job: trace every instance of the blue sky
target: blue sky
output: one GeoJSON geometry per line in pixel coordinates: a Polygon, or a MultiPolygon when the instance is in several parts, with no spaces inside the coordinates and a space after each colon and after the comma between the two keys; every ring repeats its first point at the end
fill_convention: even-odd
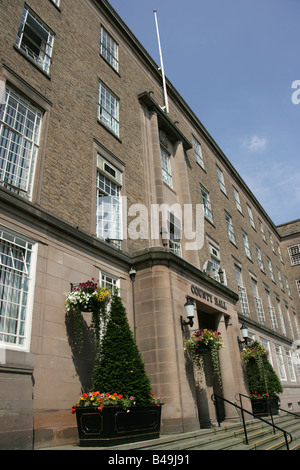
{"type": "Polygon", "coordinates": [[[184,0],[111,0],[110,3],[133,33],[156,62],[160,63],[153,9],[157,9],[157,14],[165,74],[203,124],[244,180],[276,225],[300,218],[300,0],[184,0]],[[293,89],[291,84],[299,79],[298,87],[293,89]]]}

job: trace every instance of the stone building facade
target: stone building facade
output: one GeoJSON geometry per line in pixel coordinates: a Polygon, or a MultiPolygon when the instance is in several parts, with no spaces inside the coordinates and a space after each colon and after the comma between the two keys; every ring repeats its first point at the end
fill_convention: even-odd
{"type": "MultiPolygon", "coordinates": [[[[76,441],[76,424],[70,408],[89,381],[84,372],[87,365],[74,361],[68,342],[65,321],[65,297],[72,283],[82,282],[93,277],[104,285],[118,287],[155,393],[163,397],[162,433],[188,432],[216,421],[211,396],[216,389],[209,376],[202,378],[200,388],[195,385],[194,372],[184,353],[184,339],[195,328],[212,328],[221,331],[225,346],[220,352],[223,393],[226,400],[235,401],[238,393],[247,393],[239,342],[241,324],[247,324],[251,337],[264,343],[283,384],[282,406],[300,412],[300,370],[291,360],[292,343],[299,337],[299,256],[299,221],[276,227],[204,126],[167,79],[169,113],[164,108],[161,74],[156,64],[106,0],[14,0],[3,0],[0,16],[1,84],[0,222],[1,270],[0,364],[1,416],[0,440],[2,448],[35,448],[76,441]],[[169,208],[192,208],[192,214],[183,227],[201,228],[201,245],[191,250],[187,230],[180,229],[180,218],[175,210],[167,212],[167,231],[161,218],[151,233],[152,209],[164,204],[169,208]],[[180,317],[185,315],[184,306],[187,296],[195,302],[195,320],[193,328],[181,326],[180,317]],[[134,283],[128,274],[132,266],[137,271],[134,283]],[[197,216],[196,206],[203,208],[197,216]]],[[[225,406],[225,420],[238,418],[233,407],[225,406]]]]}

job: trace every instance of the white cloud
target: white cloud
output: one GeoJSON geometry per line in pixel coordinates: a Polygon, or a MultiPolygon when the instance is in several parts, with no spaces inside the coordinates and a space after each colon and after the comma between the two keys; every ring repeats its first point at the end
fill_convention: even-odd
{"type": "Polygon", "coordinates": [[[255,135],[248,139],[244,139],[243,142],[243,146],[245,147],[252,152],[260,151],[265,149],[267,144],[267,139],[264,137],[260,137],[256,135],[255,135]]]}

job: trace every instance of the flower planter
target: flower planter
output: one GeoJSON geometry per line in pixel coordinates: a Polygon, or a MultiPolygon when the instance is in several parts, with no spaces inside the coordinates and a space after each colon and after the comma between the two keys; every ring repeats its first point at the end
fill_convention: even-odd
{"type": "Polygon", "coordinates": [[[103,447],[144,440],[149,439],[158,438],[160,434],[161,406],[153,405],[150,406],[130,408],[130,410],[125,410],[121,407],[115,406],[106,406],[101,411],[94,407],[76,407],[76,415],[80,446],[103,447]]]}
{"type": "Polygon", "coordinates": [[[269,401],[270,407],[268,405],[267,400],[261,399],[252,399],[251,401],[252,407],[252,411],[254,415],[261,416],[261,417],[270,415],[270,409],[271,409],[272,416],[273,415],[278,415],[278,401],[275,399],[270,399],[269,401]]]}

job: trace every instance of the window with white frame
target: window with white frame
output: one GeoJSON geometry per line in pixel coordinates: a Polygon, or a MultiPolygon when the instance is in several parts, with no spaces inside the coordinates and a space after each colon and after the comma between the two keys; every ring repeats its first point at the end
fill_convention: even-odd
{"type": "Polygon", "coordinates": [[[121,249],[122,233],[122,200],[120,194],[122,183],[122,172],[115,167],[109,162],[105,160],[102,156],[98,154],[97,185],[97,207],[96,226],[97,236],[114,244],[121,249]]]}
{"type": "Polygon", "coordinates": [[[15,44],[17,48],[21,50],[31,60],[46,73],[49,73],[54,39],[54,35],[38,18],[38,17],[25,6],[23,10],[15,44]]]}
{"type": "Polygon", "coordinates": [[[257,255],[259,266],[262,272],[264,272],[264,267],[262,259],[261,251],[259,247],[257,245],[256,248],[257,255]]]}
{"type": "Polygon", "coordinates": [[[294,322],[296,329],[297,336],[300,338],[300,327],[298,322],[297,315],[294,309],[292,307],[292,310],[294,322]]]}
{"type": "Polygon", "coordinates": [[[204,168],[204,164],[202,152],[201,145],[198,140],[194,137],[193,138],[193,146],[195,155],[195,159],[198,164],[203,168],[204,168]]]}
{"type": "Polygon", "coordinates": [[[242,275],[241,270],[238,266],[235,265],[235,272],[238,288],[239,296],[242,312],[245,315],[249,315],[250,312],[248,300],[246,288],[243,285],[242,275]]]}
{"type": "Polygon", "coordinates": [[[275,280],[273,272],[272,264],[270,259],[268,258],[267,257],[267,262],[270,274],[270,276],[273,282],[275,282],[275,280]]]}
{"type": "Polygon", "coordinates": [[[117,43],[109,33],[102,27],[101,26],[100,41],[100,53],[103,58],[118,72],[119,71],[118,52],[118,45],[117,43]]]}
{"type": "Polygon", "coordinates": [[[172,178],[171,163],[171,159],[170,154],[161,147],[160,148],[162,167],[162,174],[164,183],[166,183],[171,189],[172,187],[172,178]]]}
{"type": "Polygon", "coordinates": [[[268,340],[262,337],[260,337],[260,342],[265,348],[268,353],[268,359],[271,364],[272,365],[273,365],[273,361],[271,353],[270,344],[268,340]]]}
{"type": "Polygon", "coordinates": [[[284,288],[282,280],[282,276],[280,271],[278,267],[277,268],[277,274],[280,286],[282,291],[284,291],[284,288]]]}
{"type": "Polygon", "coordinates": [[[247,204],[247,209],[248,213],[251,226],[255,229],[255,225],[254,221],[251,207],[247,204]]]}
{"type": "Polygon", "coordinates": [[[278,243],[278,253],[281,261],[284,265],[284,262],[280,246],[278,243]]]}
{"type": "Polygon", "coordinates": [[[273,238],[271,233],[269,231],[269,238],[271,247],[273,252],[276,254],[274,243],[273,238]]]}
{"type": "Polygon", "coordinates": [[[282,353],[281,346],[275,344],[275,352],[277,365],[279,373],[279,376],[280,380],[286,381],[287,379],[285,367],[282,353]]]}
{"type": "Polygon", "coordinates": [[[277,309],[280,323],[283,334],[286,335],[286,330],[283,316],[281,308],[280,300],[278,298],[277,300],[277,309]]]}
{"type": "Polygon", "coordinates": [[[209,251],[210,249],[212,268],[212,272],[213,278],[219,282],[221,282],[220,275],[220,269],[221,271],[220,264],[220,250],[215,245],[209,244],[209,251]]]}
{"type": "Polygon", "coordinates": [[[204,206],[204,216],[211,222],[213,222],[213,217],[210,200],[208,191],[201,186],[201,188],[200,186],[201,192],[202,202],[204,206]]]}
{"type": "Polygon", "coordinates": [[[170,251],[179,256],[181,256],[181,245],[182,231],[181,220],[177,217],[176,217],[174,213],[170,212],[168,212],[168,229],[169,245],[170,251]]]}
{"type": "Polygon", "coordinates": [[[218,166],[217,168],[217,174],[218,176],[219,186],[221,190],[224,194],[227,194],[225,185],[223,172],[218,166]]]}
{"type": "Polygon", "coordinates": [[[40,132],[42,120],[42,113],[35,108],[29,103],[9,88],[6,88],[5,97],[5,102],[0,107],[0,184],[13,191],[22,194],[30,199],[33,181],[33,177],[39,146],[40,132]]]}
{"type": "Polygon", "coordinates": [[[263,308],[262,299],[259,297],[257,285],[257,281],[253,278],[251,277],[253,291],[254,293],[255,304],[258,316],[259,321],[262,325],[265,321],[265,316],[263,308]]]}
{"type": "Polygon", "coordinates": [[[292,266],[299,265],[300,263],[300,244],[298,244],[288,247],[289,254],[292,266]]]}
{"type": "Polygon", "coordinates": [[[292,298],[291,293],[288,280],[286,276],[285,275],[286,286],[288,294],[291,299],[291,296],[292,298]]]}
{"type": "Polygon", "coordinates": [[[298,291],[299,297],[300,295],[300,279],[296,279],[296,286],[298,291]]]}
{"type": "Polygon", "coordinates": [[[259,224],[262,238],[266,243],[266,238],[265,234],[264,227],[261,221],[259,219],[259,224]]]}
{"type": "Polygon", "coordinates": [[[286,358],[288,369],[291,382],[292,381],[296,381],[296,377],[295,373],[292,359],[291,352],[289,349],[285,348],[286,358]]]}
{"type": "Polygon", "coordinates": [[[232,224],[232,220],[231,216],[227,213],[225,211],[225,217],[229,239],[233,244],[236,244],[235,238],[233,225],[232,224]]]}
{"type": "Polygon", "coordinates": [[[116,136],[119,136],[119,101],[117,97],[101,82],[99,82],[98,105],[98,117],[99,121],[109,128],[116,136]]]}
{"type": "Polygon", "coordinates": [[[251,259],[251,255],[248,239],[247,233],[242,230],[243,243],[244,245],[245,252],[248,258],[251,259]]]}
{"type": "Polygon", "coordinates": [[[274,330],[278,328],[278,326],[275,309],[272,305],[269,291],[267,289],[265,290],[266,294],[267,302],[269,314],[270,316],[271,324],[274,330]]]}
{"type": "Polygon", "coordinates": [[[36,259],[36,248],[35,244],[19,235],[0,227],[0,344],[9,346],[15,349],[29,350],[30,340],[31,314],[34,286],[36,259]]]}
{"type": "Polygon", "coordinates": [[[235,187],[233,187],[234,195],[235,200],[237,209],[238,209],[238,211],[242,213],[242,209],[240,201],[239,193],[235,187]]]}
{"type": "Polygon", "coordinates": [[[289,325],[290,333],[292,339],[295,339],[295,337],[292,324],[289,311],[288,305],[285,302],[286,318],[289,325]]]}
{"type": "Polygon", "coordinates": [[[114,292],[118,293],[120,288],[120,280],[119,278],[105,272],[101,271],[101,277],[100,275],[101,283],[101,287],[108,289],[113,292],[114,292]]]}

